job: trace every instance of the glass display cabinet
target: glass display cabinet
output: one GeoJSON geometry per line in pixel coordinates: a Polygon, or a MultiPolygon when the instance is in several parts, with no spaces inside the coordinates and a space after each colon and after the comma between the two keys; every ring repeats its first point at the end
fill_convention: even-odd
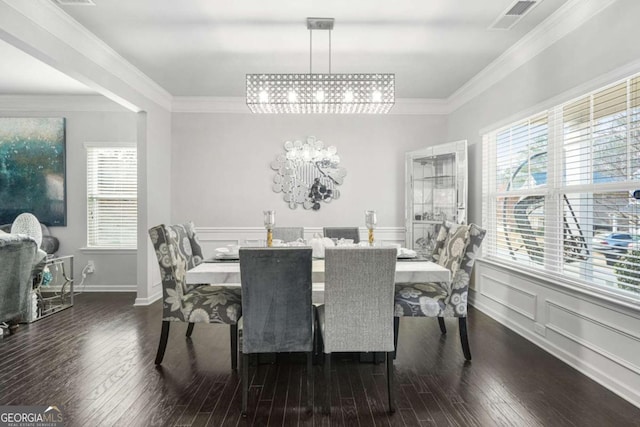
{"type": "Polygon", "coordinates": [[[467,140],[429,147],[421,150],[406,153],[406,207],[405,212],[406,246],[417,251],[421,255],[427,257],[431,255],[436,226],[446,220],[458,223],[466,223],[467,219],[466,207],[467,203],[467,140]]]}

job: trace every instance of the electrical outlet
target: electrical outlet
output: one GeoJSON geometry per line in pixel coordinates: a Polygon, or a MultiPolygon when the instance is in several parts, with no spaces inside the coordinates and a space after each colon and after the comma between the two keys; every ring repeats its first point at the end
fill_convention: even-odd
{"type": "Polygon", "coordinates": [[[87,267],[86,272],[87,274],[91,274],[95,272],[95,265],[93,260],[89,260],[87,263],[87,267]]]}
{"type": "Polygon", "coordinates": [[[534,325],[534,329],[536,333],[544,337],[545,335],[546,337],[546,329],[544,325],[539,323],[535,323],[534,325]]]}

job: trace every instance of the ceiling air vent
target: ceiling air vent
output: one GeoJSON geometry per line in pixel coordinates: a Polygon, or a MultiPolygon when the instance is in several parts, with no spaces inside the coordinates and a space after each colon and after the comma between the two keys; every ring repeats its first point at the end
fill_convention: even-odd
{"type": "Polygon", "coordinates": [[[55,2],[62,6],[95,6],[95,4],[93,0],[55,0],[55,2]]]}
{"type": "Polygon", "coordinates": [[[528,1],[519,0],[513,3],[503,12],[489,28],[491,30],[506,30],[510,29],[524,16],[534,8],[542,0],[528,1]]]}
{"type": "Polygon", "coordinates": [[[506,13],[506,15],[509,15],[522,16],[529,10],[534,6],[537,1],[517,1],[506,13]]]}

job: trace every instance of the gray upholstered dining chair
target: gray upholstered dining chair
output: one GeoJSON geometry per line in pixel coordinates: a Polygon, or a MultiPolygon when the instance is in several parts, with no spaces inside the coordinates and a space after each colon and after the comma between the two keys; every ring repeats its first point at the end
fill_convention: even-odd
{"type": "Polygon", "coordinates": [[[272,231],[273,233],[273,239],[279,239],[285,242],[293,242],[299,239],[304,239],[304,227],[274,227],[272,231]]]}
{"type": "Polygon", "coordinates": [[[241,314],[241,293],[239,288],[206,285],[190,285],[186,283],[186,271],[202,262],[202,253],[192,223],[181,225],[159,225],[149,229],[149,235],[155,249],[161,274],[163,290],[163,312],[161,336],[155,361],[156,365],[161,364],[164,356],[171,322],[188,322],[187,337],[190,337],[195,323],[217,323],[230,325],[231,357],[232,370],[237,368],[237,322],[241,314]]]}
{"type": "Polygon", "coordinates": [[[393,392],[393,312],[396,248],[326,248],[325,257],[325,304],[318,307],[318,318],[323,345],[325,386],[325,413],[330,413],[331,380],[330,376],[331,364],[331,352],[386,352],[388,396],[389,412],[395,412],[393,392]]]}
{"type": "Polygon", "coordinates": [[[458,318],[460,339],[465,360],[471,360],[471,355],[467,333],[467,303],[469,283],[474,263],[486,231],[475,224],[453,228],[443,227],[448,235],[447,239],[440,238],[437,245],[438,251],[434,255],[438,263],[451,269],[453,280],[449,283],[444,282],[432,283],[396,283],[395,302],[394,335],[395,345],[397,349],[400,317],[437,317],[442,334],[446,334],[446,326],[443,318],[458,318]],[[464,233],[464,229],[468,229],[468,240],[464,245],[464,252],[460,249],[460,245],[455,236],[459,236],[464,233]]]}
{"type": "Polygon", "coordinates": [[[334,238],[341,239],[339,238],[348,239],[352,239],[356,243],[360,243],[360,238],[359,231],[358,227],[324,227],[323,232],[324,236],[330,238],[334,238]]]}
{"type": "Polygon", "coordinates": [[[313,334],[315,319],[312,301],[312,249],[308,247],[294,248],[241,248],[239,252],[242,293],[242,361],[241,365],[242,379],[242,415],[246,416],[247,411],[249,355],[259,353],[294,352],[305,352],[307,356],[307,392],[309,409],[313,407],[313,382],[312,378],[313,334]]]}

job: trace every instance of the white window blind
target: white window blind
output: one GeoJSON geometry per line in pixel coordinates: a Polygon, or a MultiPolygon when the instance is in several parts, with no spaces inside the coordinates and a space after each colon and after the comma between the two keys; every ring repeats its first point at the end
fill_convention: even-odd
{"type": "Polygon", "coordinates": [[[489,148],[493,154],[485,160],[488,172],[485,179],[490,178],[491,186],[490,190],[492,205],[486,212],[493,226],[489,241],[489,253],[504,258],[511,258],[527,264],[542,264],[544,249],[544,226],[545,190],[547,181],[547,158],[548,126],[546,113],[514,124],[490,135],[484,149],[489,148]]]}
{"type": "Polygon", "coordinates": [[[632,197],[633,191],[640,188],[640,77],[634,77],[594,92],[525,120],[484,135],[483,160],[483,222],[489,231],[485,254],[573,280],[618,290],[640,298],[640,202],[632,197]]]}
{"type": "Polygon", "coordinates": [[[117,146],[101,146],[87,145],[87,232],[87,247],[135,249],[137,241],[137,155],[135,145],[118,144],[117,146]]]}

